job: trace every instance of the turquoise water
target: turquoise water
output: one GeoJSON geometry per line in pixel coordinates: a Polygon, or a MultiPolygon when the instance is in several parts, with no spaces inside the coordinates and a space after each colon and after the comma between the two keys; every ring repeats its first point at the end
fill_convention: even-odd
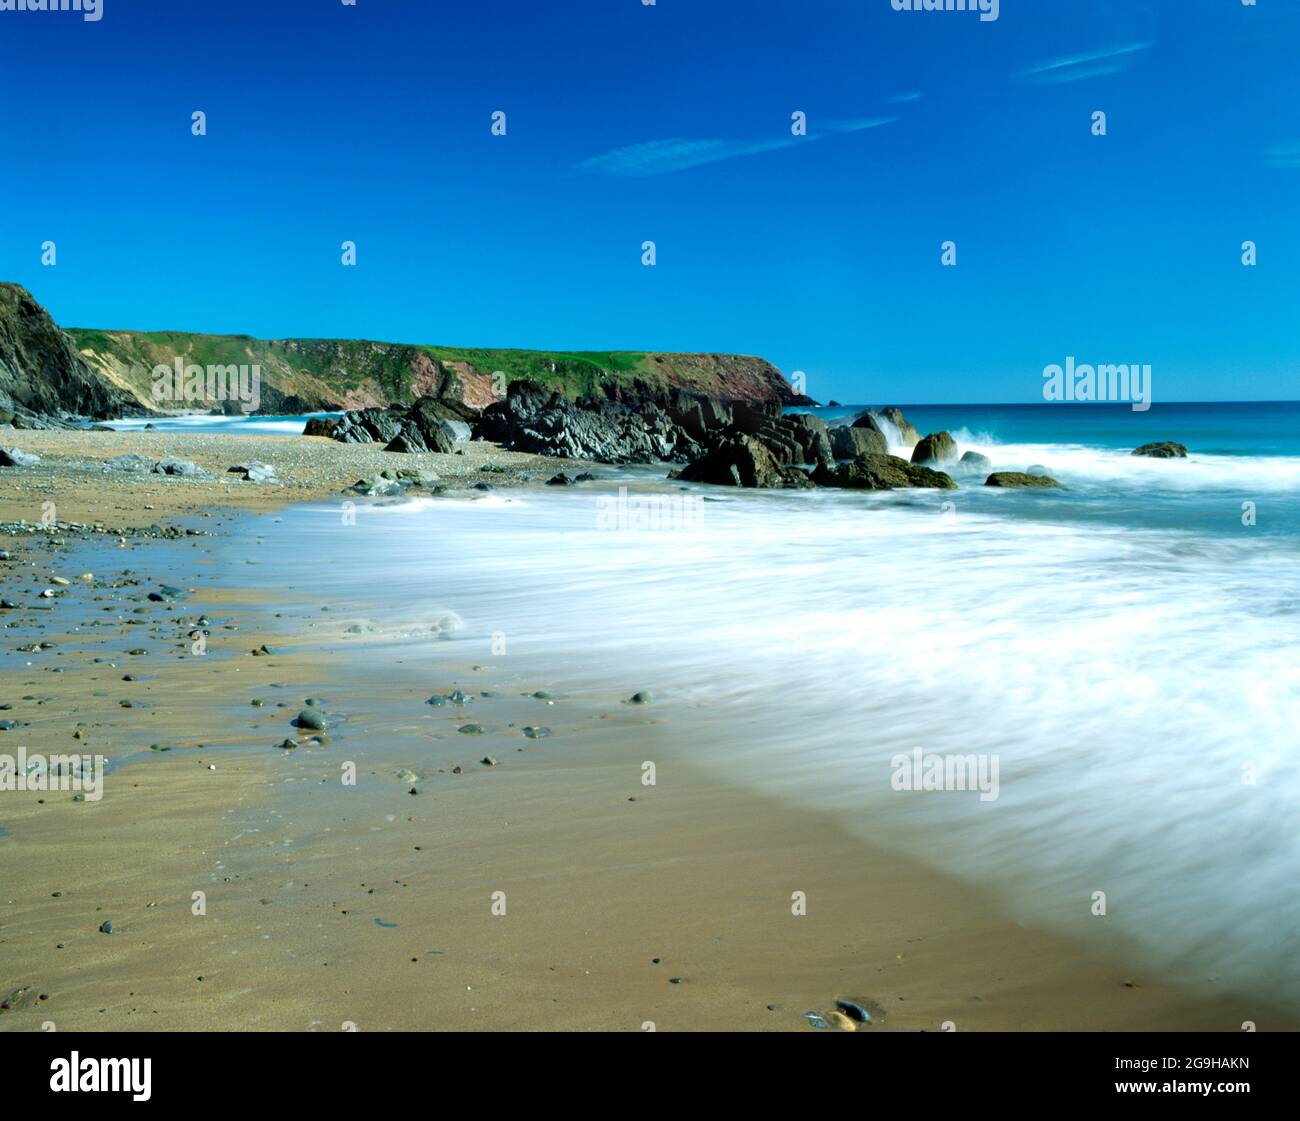
{"type": "MultiPolygon", "coordinates": [[[[950,430],[962,451],[974,449],[993,459],[994,470],[1020,470],[1039,465],[1068,488],[1006,503],[980,486],[983,477],[956,476],[962,487],[956,508],[1029,518],[1179,530],[1214,535],[1300,536],[1300,402],[1260,403],[1155,403],[1147,413],[1133,412],[1128,405],[999,405],[903,406],[903,412],[921,434],[950,430]],[[1187,445],[1190,454],[1186,460],[1154,460],[1129,455],[1136,445],[1168,439],[1187,445]]],[[[832,424],[858,415],[863,407],[805,409],[832,424]]]]}
{"type": "MultiPolygon", "coordinates": [[[[1000,404],[902,405],[904,415],[924,434],[943,430],[968,432],[986,438],[982,441],[1015,444],[1074,444],[1126,450],[1150,442],[1169,438],[1187,444],[1190,451],[1212,455],[1300,456],[1300,401],[1279,402],[1155,403],[1147,412],[1134,412],[1128,404],[1000,404]]],[[[817,415],[829,424],[857,416],[868,406],[842,406],[789,410],[817,415]]]]}
{"type": "Polygon", "coordinates": [[[123,431],[139,431],[149,426],[152,430],[209,434],[216,433],[268,436],[301,436],[308,419],[337,417],[342,414],[322,412],[302,415],[216,415],[201,413],[166,416],[126,418],[107,422],[110,427],[123,431]]]}

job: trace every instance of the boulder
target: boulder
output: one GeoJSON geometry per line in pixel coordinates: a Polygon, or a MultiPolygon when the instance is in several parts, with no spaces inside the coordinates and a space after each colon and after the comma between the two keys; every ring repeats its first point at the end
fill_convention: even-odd
{"type": "Polygon", "coordinates": [[[956,489],[957,485],[949,475],[907,461],[893,455],[861,454],[849,463],[830,468],[819,468],[812,476],[817,485],[850,489],[881,490],[904,488],[956,489]]]}
{"type": "Polygon", "coordinates": [[[992,461],[987,456],[969,449],[961,457],[959,465],[962,469],[974,473],[988,473],[992,467],[992,461]]]}
{"type": "Polygon", "coordinates": [[[338,421],[332,418],[309,418],[302,434],[306,436],[319,436],[329,438],[335,438],[335,434],[339,426],[338,421]]]}
{"type": "Polygon", "coordinates": [[[1143,445],[1135,449],[1131,454],[1135,456],[1158,458],[1184,458],[1188,455],[1186,446],[1172,441],[1161,441],[1143,445]]]}
{"type": "Polygon", "coordinates": [[[834,459],[825,422],[820,418],[809,413],[798,413],[779,418],[779,425],[782,431],[794,440],[802,455],[798,462],[812,464],[830,464],[834,459]]]}
{"type": "Polygon", "coordinates": [[[355,493],[366,496],[401,496],[406,491],[404,486],[399,480],[385,478],[381,475],[358,481],[350,489],[355,493]]]}
{"type": "Polygon", "coordinates": [[[1060,487],[1059,483],[1048,475],[1034,475],[1018,472],[996,472],[989,475],[985,481],[985,486],[1006,488],[1021,487],[1032,487],[1047,488],[1060,487]]]}
{"type": "Polygon", "coordinates": [[[751,436],[736,434],[722,440],[711,450],[681,471],[679,476],[682,480],[721,485],[760,488],[780,487],[784,485],[784,478],[779,466],[766,446],[751,436]]]}
{"type": "Polygon", "coordinates": [[[868,426],[840,425],[827,430],[833,457],[838,460],[851,460],[862,454],[887,455],[888,451],[887,443],[882,433],[873,422],[868,426]]]}
{"type": "Polygon", "coordinates": [[[251,462],[228,467],[228,473],[237,474],[246,480],[258,483],[278,482],[275,467],[259,462],[251,462]]]}
{"type": "Polygon", "coordinates": [[[900,440],[903,445],[910,447],[914,446],[919,440],[919,434],[915,428],[904,416],[901,410],[895,406],[888,406],[878,411],[877,415],[892,424],[898,431],[900,440]]]}
{"type": "Polygon", "coordinates": [[[182,477],[194,477],[204,473],[193,461],[183,460],[171,457],[167,457],[157,462],[153,467],[153,473],[182,477]]]}
{"type": "Polygon", "coordinates": [[[533,382],[511,382],[506,399],[488,406],[473,431],[474,438],[494,441],[508,448],[542,455],[616,463],[686,462],[699,456],[699,445],[660,405],[642,401],[633,406],[600,398],[586,398],[573,402],[533,382]]]}
{"type": "Polygon", "coordinates": [[[16,448],[0,448],[0,467],[25,467],[34,466],[40,463],[40,458],[37,454],[24,452],[16,448]]]}
{"type": "Polygon", "coordinates": [[[427,452],[431,450],[420,429],[412,420],[407,419],[403,421],[397,434],[391,438],[385,446],[384,451],[410,454],[427,452]]]}
{"type": "Polygon", "coordinates": [[[942,432],[927,435],[916,443],[910,461],[915,464],[932,463],[940,465],[956,462],[959,458],[957,445],[949,432],[942,432]]]}

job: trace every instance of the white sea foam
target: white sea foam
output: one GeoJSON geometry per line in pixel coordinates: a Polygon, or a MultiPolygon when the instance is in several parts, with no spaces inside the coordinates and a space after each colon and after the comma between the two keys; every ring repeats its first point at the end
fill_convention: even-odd
{"type": "MultiPolygon", "coordinates": [[[[148,425],[159,431],[180,431],[192,433],[230,433],[256,435],[301,436],[308,416],[284,416],[183,414],[177,415],[125,418],[107,422],[113,429],[125,431],[140,431],[148,425]]],[[[321,413],[310,416],[334,416],[339,414],[321,413]]]]}

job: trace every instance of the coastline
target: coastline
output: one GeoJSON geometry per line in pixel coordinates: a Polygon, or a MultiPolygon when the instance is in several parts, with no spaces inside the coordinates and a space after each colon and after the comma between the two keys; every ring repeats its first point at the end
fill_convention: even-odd
{"type": "MultiPolygon", "coordinates": [[[[692,764],[689,750],[657,731],[658,712],[624,706],[613,696],[546,706],[552,737],[526,740],[514,730],[539,717],[530,688],[564,689],[448,656],[418,667],[430,685],[492,690],[490,735],[458,737],[463,715],[424,709],[407,672],[312,637],[308,616],[255,587],[238,596],[203,580],[204,537],[117,545],[105,535],[54,547],[48,531],[5,538],[7,587],[24,565],[71,580],[55,614],[29,617],[55,647],[23,665],[8,654],[30,628],[6,631],[6,692],[48,697],[8,712],[31,726],[6,732],[0,749],[75,750],[69,725],[84,724],[85,743],[134,756],[110,774],[109,794],[93,806],[62,796],[4,802],[6,903],[0,934],[0,975],[38,998],[0,1017],[0,1030],[94,1029],[367,1030],[444,1029],[809,1030],[804,1011],[833,1012],[835,998],[856,998],[881,1011],[872,1030],[1124,1030],[1238,1030],[1245,1019],[1268,1031],[1296,1024],[1253,998],[1181,986],[1137,966],[1124,940],[1101,933],[1087,945],[1016,924],[987,893],[850,835],[831,816],[755,793],[692,764]],[[326,746],[275,751],[293,713],[309,695],[348,715],[326,746]],[[121,656],[136,634],[127,619],[153,585],[180,581],[194,592],[144,612],[150,655],[121,656]],[[192,616],[212,616],[210,660],[176,656],[192,616]],[[681,778],[646,792],[636,777],[644,758],[669,759],[681,778]],[[338,765],[367,743],[353,804],[340,802],[338,765]],[[95,634],[110,576],[127,566],[115,620],[95,634]],[[794,890],[807,894],[807,915],[790,913],[794,890]],[[124,669],[138,707],[121,707],[124,669]],[[192,914],[192,892],[205,891],[207,915],[192,914]],[[506,892],[507,914],[491,913],[495,890],[506,892]],[[76,583],[87,553],[97,581],[76,583]],[[248,650],[265,642],[278,653],[253,659],[248,650]]],[[[60,520],[136,529],[177,518],[252,540],[288,504],[324,498],[394,460],[377,448],[311,440],[162,433],[24,433],[24,445],[47,459],[0,496],[0,522],[38,521],[40,502],[54,501],[60,520]],[[95,456],[181,454],[214,472],[204,481],[100,471],[95,456]],[[272,462],[287,485],[251,484],[216,474],[246,458],[272,462]]],[[[492,485],[537,485],[565,463],[476,445],[470,455],[401,457],[468,488],[488,461],[511,468],[492,485]]]]}

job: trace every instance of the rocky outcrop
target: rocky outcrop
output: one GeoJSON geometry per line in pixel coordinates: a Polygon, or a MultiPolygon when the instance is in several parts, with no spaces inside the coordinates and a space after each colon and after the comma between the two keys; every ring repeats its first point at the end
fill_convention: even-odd
{"type": "Polygon", "coordinates": [[[28,453],[16,448],[0,447],[0,467],[25,467],[34,466],[40,463],[40,457],[35,453],[28,453]]]}
{"type": "MultiPolygon", "coordinates": [[[[642,401],[634,405],[587,397],[574,402],[534,381],[511,382],[506,399],[485,409],[473,429],[474,438],[493,441],[509,449],[543,455],[617,463],[688,462],[699,455],[699,444],[667,411],[672,402],[642,401]]],[[[703,423],[703,411],[685,410],[691,424],[703,423]]]]}
{"type": "Polygon", "coordinates": [[[836,460],[850,460],[864,454],[887,455],[888,449],[885,437],[873,423],[869,426],[855,426],[842,425],[831,428],[828,432],[832,453],[836,460]]]}
{"type": "Polygon", "coordinates": [[[900,445],[911,447],[915,446],[919,439],[919,434],[913,425],[906,420],[900,408],[896,406],[888,406],[879,410],[877,416],[887,422],[897,430],[900,445]]]}
{"type": "Polygon", "coordinates": [[[1009,488],[1015,487],[1036,488],[1045,488],[1060,487],[1059,482],[1049,476],[1041,474],[1030,474],[1019,472],[997,472],[989,475],[985,481],[985,486],[1009,488]]]}
{"type": "Polygon", "coordinates": [[[989,457],[969,449],[960,457],[959,466],[964,470],[973,473],[988,473],[992,467],[992,461],[989,457]]]}
{"type": "Polygon", "coordinates": [[[718,442],[714,448],[679,473],[678,477],[684,480],[720,485],[760,488],[780,486],[781,476],[777,463],[766,447],[753,437],[745,434],[734,434],[718,442]]]}
{"type": "Polygon", "coordinates": [[[956,489],[957,485],[949,475],[890,455],[866,454],[857,457],[850,463],[837,465],[832,468],[820,468],[813,473],[813,481],[822,486],[867,490],[883,490],[914,487],[941,489],[956,489]]]}
{"type": "Polygon", "coordinates": [[[306,424],[303,435],[324,437],[347,443],[383,443],[387,451],[404,453],[439,452],[444,454],[453,452],[458,445],[471,437],[471,426],[460,418],[459,410],[455,406],[434,398],[422,398],[409,408],[367,409],[348,412],[337,418],[312,418],[306,424]]]}
{"type": "Polygon", "coordinates": [[[810,414],[802,413],[782,416],[778,407],[770,403],[739,403],[733,407],[733,427],[740,432],[754,437],[770,451],[778,464],[782,466],[832,464],[834,458],[824,421],[810,414]]]}
{"type": "Polygon", "coordinates": [[[128,404],[135,405],[128,396],[105,383],[98,374],[79,354],[69,338],[26,290],[16,284],[0,284],[0,423],[29,428],[59,426],[48,419],[71,414],[81,417],[106,418],[120,414],[128,404]]]}
{"type": "Polygon", "coordinates": [[[1135,456],[1158,458],[1184,458],[1188,455],[1186,446],[1172,441],[1162,441],[1143,445],[1135,449],[1131,454],[1135,456]]]}
{"type": "Polygon", "coordinates": [[[927,435],[916,443],[910,461],[915,464],[933,463],[939,465],[954,463],[958,460],[958,449],[955,441],[948,431],[941,432],[927,435]]]}

